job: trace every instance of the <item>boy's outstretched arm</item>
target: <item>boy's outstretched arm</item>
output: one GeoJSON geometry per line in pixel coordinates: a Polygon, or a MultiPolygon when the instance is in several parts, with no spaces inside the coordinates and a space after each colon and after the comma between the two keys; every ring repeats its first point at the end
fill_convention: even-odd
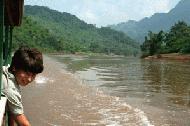
{"type": "MultiPolygon", "coordinates": [[[[28,120],[24,114],[22,114],[14,116],[14,119],[18,125],[19,126],[31,126],[28,120]]],[[[10,125],[13,126],[15,125],[10,125]]]]}

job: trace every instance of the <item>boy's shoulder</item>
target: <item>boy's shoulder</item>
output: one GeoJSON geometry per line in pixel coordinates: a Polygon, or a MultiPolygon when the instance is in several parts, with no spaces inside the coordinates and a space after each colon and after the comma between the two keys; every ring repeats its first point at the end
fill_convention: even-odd
{"type": "Polygon", "coordinates": [[[2,82],[2,89],[13,88],[20,88],[18,87],[13,74],[9,73],[8,70],[9,66],[3,66],[2,82]]]}
{"type": "Polygon", "coordinates": [[[9,107],[8,106],[9,111],[10,111],[14,114],[16,115],[21,114],[23,114],[23,107],[21,97],[20,87],[18,85],[15,79],[13,74],[9,73],[8,68],[7,66],[3,66],[2,82],[2,86],[3,84],[1,91],[2,89],[2,94],[6,96],[8,100],[7,102],[9,107]]]}

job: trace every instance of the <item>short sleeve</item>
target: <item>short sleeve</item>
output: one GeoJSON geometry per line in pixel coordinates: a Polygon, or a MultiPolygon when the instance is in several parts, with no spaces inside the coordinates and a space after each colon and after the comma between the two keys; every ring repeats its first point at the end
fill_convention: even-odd
{"type": "Polygon", "coordinates": [[[7,80],[4,74],[2,74],[2,88],[1,86],[2,90],[6,88],[8,85],[7,84],[7,80]]]}
{"type": "Polygon", "coordinates": [[[7,98],[8,99],[7,103],[8,107],[8,111],[9,111],[15,115],[23,114],[24,113],[23,111],[23,107],[20,93],[16,90],[13,88],[5,88],[2,92],[7,98]]]}

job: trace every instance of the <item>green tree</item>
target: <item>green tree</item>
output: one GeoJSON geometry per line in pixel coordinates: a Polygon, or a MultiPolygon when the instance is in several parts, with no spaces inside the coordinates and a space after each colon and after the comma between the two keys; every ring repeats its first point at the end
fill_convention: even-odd
{"type": "Polygon", "coordinates": [[[143,53],[144,51],[144,55],[153,55],[159,53],[160,53],[160,51],[163,41],[164,37],[164,33],[165,32],[161,31],[157,34],[156,34],[151,31],[149,31],[148,36],[145,36],[145,40],[143,44],[141,45],[141,49],[143,53]]]}
{"type": "Polygon", "coordinates": [[[176,53],[181,51],[184,46],[185,45],[189,42],[187,41],[190,36],[190,29],[186,23],[182,21],[180,21],[173,26],[172,27],[166,38],[166,48],[169,48],[169,52],[176,52],[176,53]]]}
{"type": "Polygon", "coordinates": [[[145,41],[144,42],[141,46],[141,50],[145,56],[150,55],[158,54],[163,53],[190,53],[190,28],[185,22],[181,21],[180,21],[173,26],[172,26],[170,31],[168,32],[170,33],[165,33],[162,31],[161,30],[158,34],[150,32],[149,31],[148,36],[145,37],[145,41]]]}

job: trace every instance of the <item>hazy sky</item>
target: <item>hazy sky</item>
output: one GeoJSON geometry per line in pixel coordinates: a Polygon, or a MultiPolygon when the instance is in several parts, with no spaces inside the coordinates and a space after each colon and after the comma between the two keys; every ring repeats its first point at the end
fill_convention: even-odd
{"type": "Polygon", "coordinates": [[[101,26],[105,26],[109,24],[116,24],[121,22],[125,22],[129,20],[137,20],[137,21],[145,17],[149,17],[155,13],[159,12],[164,13],[168,12],[170,10],[175,7],[175,5],[181,0],[25,0],[25,5],[36,5],[47,6],[52,9],[57,10],[61,12],[67,12],[77,16],[77,17],[86,22],[92,24],[97,24],[95,25],[99,27],[101,26]]]}

